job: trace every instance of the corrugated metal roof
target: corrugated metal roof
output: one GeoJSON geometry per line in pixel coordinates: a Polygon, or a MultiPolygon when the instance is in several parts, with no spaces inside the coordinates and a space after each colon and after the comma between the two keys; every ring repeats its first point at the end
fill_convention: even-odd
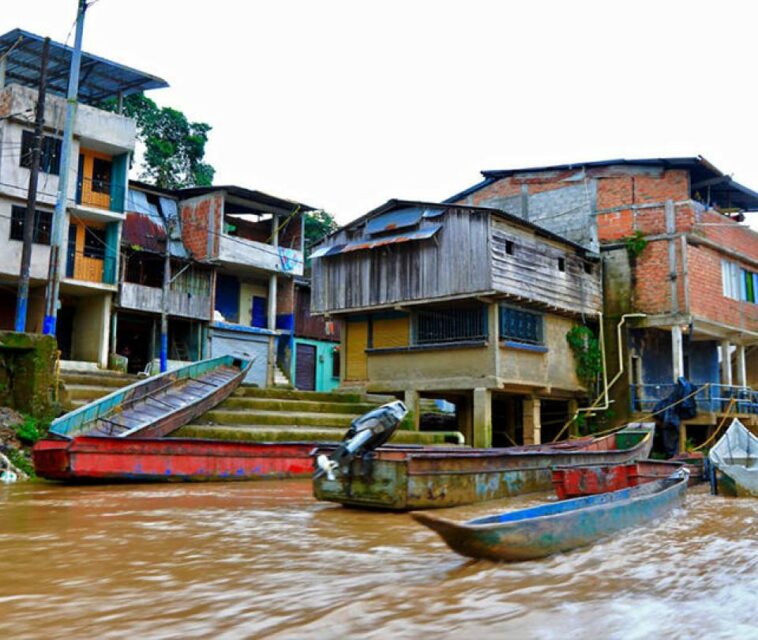
{"type": "Polygon", "coordinates": [[[402,234],[371,239],[364,239],[343,244],[329,246],[321,248],[311,254],[309,258],[314,259],[355,251],[378,248],[384,246],[400,243],[431,238],[438,232],[442,225],[438,224],[418,231],[402,234]]]}
{"type": "MultiPolygon", "coordinates": [[[[79,92],[79,102],[96,106],[108,98],[115,97],[120,93],[124,96],[152,89],[168,87],[168,83],[160,78],[88,53],[82,52],[79,92]]],[[[6,83],[16,83],[37,88],[39,78],[44,37],[17,28],[0,37],[0,56],[12,48],[6,59],[6,83]]],[[[73,52],[73,48],[51,40],[49,54],[47,90],[52,93],[66,96],[67,92],[70,64],[73,52]]]]}

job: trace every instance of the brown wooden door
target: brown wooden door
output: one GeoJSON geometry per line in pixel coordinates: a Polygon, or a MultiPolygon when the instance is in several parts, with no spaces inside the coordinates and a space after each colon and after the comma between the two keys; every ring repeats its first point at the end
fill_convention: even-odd
{"type": "Polygon", "coordinates": [[[301,390],[315,390],[316,384],[316,346],[305,344],[296,344],[296,359],[295,386],[301,390]]]}

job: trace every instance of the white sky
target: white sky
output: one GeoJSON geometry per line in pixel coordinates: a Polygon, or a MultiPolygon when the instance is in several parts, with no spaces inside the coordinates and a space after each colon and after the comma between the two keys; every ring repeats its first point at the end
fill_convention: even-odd
{"type": "MultiPolygon", "coordinates": [[[[213,125],[206,158],[216,169],[216,184],[233,183],[325,208],[343,224],[393,197],[440,200],[480,180],[480,170],[619,158],[701,155],[745,185],[758,191],[758,165],[754,79],[756,71],[755,28],[758,6],[747,2],[654,1],[575,2],[395,1],[97,0],[87,13],[83,49],[165,78],[172,88],[150,92],[152,99],[213,125]]],[[[0,33],[18,27],[64,42],[75,16],[76,0],[26,0],[8,4],[0,14],[0,33]]]]}

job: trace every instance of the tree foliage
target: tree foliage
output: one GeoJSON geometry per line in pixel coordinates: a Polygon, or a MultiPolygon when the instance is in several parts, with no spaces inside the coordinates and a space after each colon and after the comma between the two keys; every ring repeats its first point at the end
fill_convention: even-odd
{"type": "MultiPolygon", "coordinates": [[[[167,107],[158,107],[154,101],[139,93],[127,96],[123,103],[123,113],[136,120],[139,140],[144,144],[145,152],[140,178],[163,188],[176,188],[211,185],[215,171],[210,164],[203,162],[208,135],[212,126],[202,122],[190,122],[182,111],[167,107]]],[[[116,100],[110,100],[102,106],[107,110],[116,111],[116,100]]]]}
{"type": "Polygon", "coordinates": [[[322,210],[310,211],[305,213],[305,246],[309,247],[321,240],[325,236],[333,232],[338,228],[338,224],[332,215],[322,210]]]}

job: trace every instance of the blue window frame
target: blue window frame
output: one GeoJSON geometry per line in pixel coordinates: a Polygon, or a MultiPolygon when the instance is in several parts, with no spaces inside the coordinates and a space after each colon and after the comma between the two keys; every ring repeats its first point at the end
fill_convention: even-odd
{"type": "Polygon", "coordinates": [[[500,306],[499,314],[500,324],[500,339],[529,344],[542,345],[544,341],[543,333],[543,318],[542,314],[537,313],[513,307],[505,306],[500,306]]]}

